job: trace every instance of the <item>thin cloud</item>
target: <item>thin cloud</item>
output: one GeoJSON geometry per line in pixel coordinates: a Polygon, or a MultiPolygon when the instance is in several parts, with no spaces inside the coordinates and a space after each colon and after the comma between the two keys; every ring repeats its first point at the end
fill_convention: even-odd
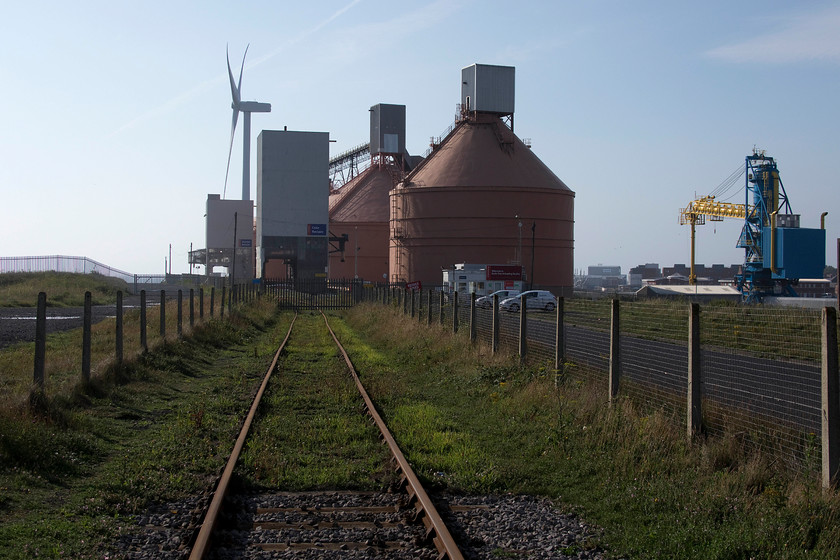
{"type": "Polygon", "coordinates": [[[740,43],[718,47],[705,52],[706,56],[736,63],[788,63],[810,61],[840,62],[840,6],[817,13],[812,13],[792,18],[787,26],[774,32],[758,36],[740,43]]]}
{"type": "MultiPolygon", "coordinates": [[[[215,87],[220,83],[227,83],[229,78],[226,72],[212,79],[208,80],[170,99],[163,104],[149,110],[121,126],[106,137],[110,138],[143,122],[167,113],[186,103],[198,95],[215,87]]],[[[252,68],[264,63],[290,47],[317,32],[364,0],[353,0],[311,28],[300,33],[269,53],[247,64],[246,68],[252,68]]]]}

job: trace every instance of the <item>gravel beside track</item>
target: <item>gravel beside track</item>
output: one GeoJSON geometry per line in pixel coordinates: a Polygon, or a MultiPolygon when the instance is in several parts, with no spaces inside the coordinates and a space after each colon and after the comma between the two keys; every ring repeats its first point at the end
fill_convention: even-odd
{"type": "MultiPolygon", "coordinates": [[[[500,557],[542,560],[602,560],[606,558],[603,551],[591,545],[590,540],[598,533],[575,516],[563,514],[547,499],[528,496],[504,495],[481,496],[443,496],[437,498],[440,512],[458,543],[465,558],[472,560],[496,559],[500,557]]],[[[418,535],[407,531],[401,537],[410,543],[406,549],[385,552],[377,544],[394,537],[385,533],[372,532],[364,537],[371,545],[358,550],[330,550],[323,548],[264,551],[255,546],[258,541],[277,540],[276,531],[248,531],[242,528],[260,521],[256,513],[257,507],[299,507],[304,500],[307,508],[314,510],[335,506],[336,497],[344,494],[324,492],[304,497],[285,494],[262,494],[236,498],[236,521],[227,521],[228,529],[224,534],[225,547],[211,558],[280,559],[291,558],[351,559],[366,558],[413,559],[436,558],[434,551],[413,546],[418,535]]],[[[190,540],[200,522],[200,499],[193,499],[159,506],[135,517],[137,524],[117,541],[112,548],[113,558],[142,559],[188,559],[190,540]]],[[[343,529],[332,529],[330,534],[324,533],[323,539],[354,541],[358,535],[342,534],[343,529]]],[[[273,513],[262,520],[297,522],[294,512],[285,520],[281,514],[273,513]]],[[[399,495],[377,494],[375,499],[393,503],[400,499],[399,495]]],[[[280,540],[295,542],[298,538],[294,529],[290,529],[280,540]]],[[[399,520],[403,514],[394,514],[394,519],[399,520]]],[[[348,533],[359,529],[346,529],[348,533]]],[[[415,526],[408,531],[417,531],[415,526]]]]}

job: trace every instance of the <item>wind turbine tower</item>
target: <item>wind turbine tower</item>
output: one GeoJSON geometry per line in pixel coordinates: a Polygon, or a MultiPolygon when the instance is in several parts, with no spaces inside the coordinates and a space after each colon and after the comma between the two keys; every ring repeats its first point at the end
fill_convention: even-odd
{"type": "Polygon", "coordinates": [[[243,134],[243,155],[242,178],[242,200],[250,200],[250,137],[251,113],[266,113],[271,111],[271,104],[252,101],[241,101],[241,83],[245,59],[249,45],[247,45],[243,58],[238,82],[234,81],[229,59],[229,53],[226,49],[227,62],[232,98],[232,106],[233,110],[229,154],[226,172],[225,185],[225,193],[228,176],[229,168],[233,145],[235,130],[240,112],[244,113],[243,134]]]}

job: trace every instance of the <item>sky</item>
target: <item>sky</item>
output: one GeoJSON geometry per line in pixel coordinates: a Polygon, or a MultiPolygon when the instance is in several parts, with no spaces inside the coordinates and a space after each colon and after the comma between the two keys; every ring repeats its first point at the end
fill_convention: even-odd
{"type": "MultiPolygon", "coordinates": [[[[836,265],[836,239],[840,237],[840,102],[840,1],[686,2],[445,0],[406,2],[380,0],[115,2],[109,1],[34,1],[5,4],[0,22],[0,103],[5,113],[0,131],[0,256],[81,255],[134,274],[163,273],[172,250],[171,272],[189,272],[188,251],[204,247],[206,197],[212,192],[235,198],[241,194],[241,122],[236,134],[227,187],[224,182],[230,144],[231,96],[225,57],[227,47],[236,75],[247,44],[241,99],[272,103],[272,112],[252,115],[251,194],[256,194],[256,139],[259,131],[281,129],[330,132],[332,156],[369,140],[369,107],[380,102],[407,105],[407,151],[418,156],[453,123],[460,96],[460,68],[476,63],[516,67],[515,133],[531,140],[533,152],[575,192],[575,268],[620,264],[623,273],[642,263],[689,263],[690,228],[678,224],[679,209],[695,198],[712,193],[757,148],[775,158],[793,211],[801,215],[802,227],[819,227],[821,212],[826,212],[827,264],[836,265]]],[[[697,263],[741,264],[745,252],[735,247],[743,222],[729,220],[697,228],[697,263]]],[[[743,179],[720,199],[744,203],[743,179]]]]}

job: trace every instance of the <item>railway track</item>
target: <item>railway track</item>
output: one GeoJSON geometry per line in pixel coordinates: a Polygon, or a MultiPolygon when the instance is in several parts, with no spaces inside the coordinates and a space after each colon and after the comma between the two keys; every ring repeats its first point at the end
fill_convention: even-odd
{"type": "Polygon", "coordinates": [[[376,426],[391,455],[393,465],[399,476],[398,493],[345,491],[289,492],[238,496],[229,494],[236,466],[264,394],[275,372],[279,357],[286,347],[295,325],[294,319],[285,338],[278,349],[255,397],[208,507],[189,556],[191,560],[243,557],[265,558],[282,557],[287,553],[297,558],[334,556],[345,558],[362,557],[464,559],[452,535],[379,414],[359,378],[347,353],[322,313],[324,323],[343,358],[364,403],[366,412],[376,426]]]}

